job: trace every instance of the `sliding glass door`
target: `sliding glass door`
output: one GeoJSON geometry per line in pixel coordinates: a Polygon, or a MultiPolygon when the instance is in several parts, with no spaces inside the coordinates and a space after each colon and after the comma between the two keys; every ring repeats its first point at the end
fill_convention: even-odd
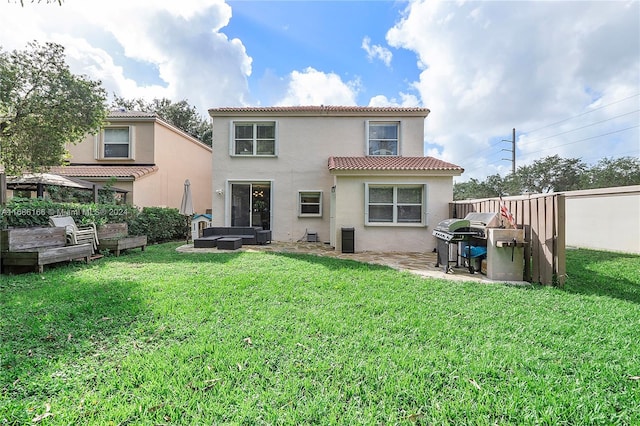
{"type": "Polygon", "coordinates": [[[240,182],[242,183],[231,183],[231,226],[260,226],[264,229],[270,229],[271,195],[271,188],[270,183],[262,183],[258,182],[254,183],[240,182]]]}

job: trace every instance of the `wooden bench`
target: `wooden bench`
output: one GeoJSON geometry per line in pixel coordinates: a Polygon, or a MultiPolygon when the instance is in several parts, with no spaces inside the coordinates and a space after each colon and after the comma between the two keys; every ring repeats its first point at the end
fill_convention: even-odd
{"type": "Polygon", "coordinates": [[[97,232],[98,237],[99,251],[108,250],[115,253],[116,257],[119,256],[121,251],[127,249],[140,248],[143,252],[147,244],[147,236],[128,236],[128,223],[110,223],[99,226],[97,232]]]}
{"type": "Polygon", "coordinates": [[[90,243],[74,245],[66,245],[67,240],[65,227],[41,227],[39,228],[21,228],[2,230],[0,241],[2,265],[5,272],[32,267],[38,272],[42,274],[44,265],[81,259],[89,263],[94,250],[90,243]]]}

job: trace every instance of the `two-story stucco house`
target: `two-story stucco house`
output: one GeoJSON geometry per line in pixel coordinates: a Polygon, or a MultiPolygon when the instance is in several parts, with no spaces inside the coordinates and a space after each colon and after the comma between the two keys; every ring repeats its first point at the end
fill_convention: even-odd
{"type": "Polygon", "coordinates": [[[88,135],[81,143],[67,146],[70,156],[69,165],[51,168],[51,173],[76,177],[92,182],[102,184],[116,178],[113,186],[127,191],[127,203],[140,207],[168,207],[179,208],[182,200],[185,180],[189,178],[195,212],[204,213],[210,208],[212,200],[211,163],[212,151],[210,147],[163,120],[153,113],[129,111],[112,111],[108,117],[108,122],[97,135],[88,135]]]}
{"type": "Polygon", "coordinates": [[[453,176],[458,176],[464,171],[461,167],[424,155],[424,121],[430,111],[425,108],[314,106],[296,107],[258,107],[216,108],[208,110],[213,122],[213,226],[261,226],[271,230],[274,241],[301,241],[310,233],[316,233],[319,240],[341,250],[345,234],[354,238],[355,251],[430,251],[437,245],[430,229],[448,216],[448,204],[453,198],[453,176]]]}

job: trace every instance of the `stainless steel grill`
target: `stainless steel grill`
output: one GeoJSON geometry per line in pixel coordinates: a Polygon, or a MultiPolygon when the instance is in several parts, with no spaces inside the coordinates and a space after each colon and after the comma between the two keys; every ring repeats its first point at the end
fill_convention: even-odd
{"type": "Polygon", "coordinates": [[[436,268],[443,264],[445,273],[451,271],[450,263],[454,262],[459,266],[459,257],[457,252],[452,260],[450,244],[455,243],[463,243],[464,247],[467,251],[466,256],[469,263],[469,271],[474,274],[474,268],[471,261],[472,255],[472,246],[469,242],[481,240],[479,245],[486,247],[487,229],[499,226],[499,217],[497,213],[493,212],[479,213],[470,213],[462,219],[447,219],[440,222],[432,232],[438,241],[437,248],[437,259],[436,268]]]}

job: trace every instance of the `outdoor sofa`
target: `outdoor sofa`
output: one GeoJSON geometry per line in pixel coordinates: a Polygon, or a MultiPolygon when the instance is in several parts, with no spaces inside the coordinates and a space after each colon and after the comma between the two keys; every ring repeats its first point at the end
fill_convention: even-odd
{"type": "Polygon", "coordinates": [[[271,242],[271,230],[265,230],[261,227],[210,227],[203,229],[202,237],[194,239],[194,248],[211,248],[217,246],[217,240],[224,238],[242,238],[242,245],[247,245],[266,244],[271,242]]]}

